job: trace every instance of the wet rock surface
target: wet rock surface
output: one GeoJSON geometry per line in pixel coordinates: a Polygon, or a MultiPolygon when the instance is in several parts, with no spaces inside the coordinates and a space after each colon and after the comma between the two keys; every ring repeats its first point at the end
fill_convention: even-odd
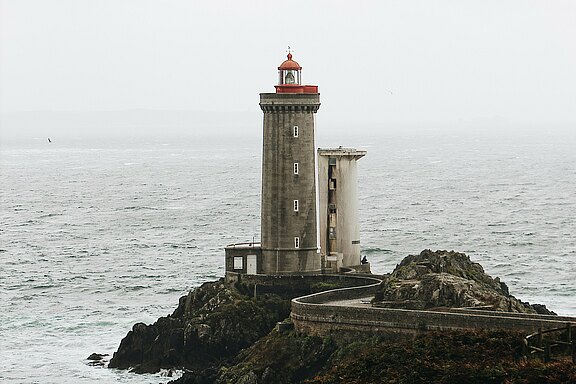
{"type": "Polygon", "coordinates": [[[462,308],[472,308],[499,311],[526,313],[554,314],[543,305],[539,304],[532,305],[521,301],[510,295],[508,288],[499,278],[493,278],[486,274],[480,264],[471,261],[467,255],[452,251],[438,251],[424,250],[418,255],[411,255],[407,257],[399,264],[388,278],[384,280],[376,294],[374,301],[378,306],[409,309],[462,308]]]}
{"type": "Polygon", "coordinates": [[[240,294],[224,284],[223,280],[210,283],[206,283],[181,298],[178,306],[172,315],[160,318],[152,326],[140,323],[134,325],[132,329],[121,342],[109,364],[109,368],[130,369],[137,373],[154,373],[165,368],[179,368],[196,371],[218,363],[235,355],[238,351],[251,345],[270,331],[278,321],[285,319],[289,314],[289,301],[269,295],[254,299],[240,294]]]}
{"type": "Polygon", "coordinates": [[[87,362],[87,365],[92,366],[104,367],[108,361],[109,354],[105,354],[93,353],[85,359],[89,362],[87,362]]]}

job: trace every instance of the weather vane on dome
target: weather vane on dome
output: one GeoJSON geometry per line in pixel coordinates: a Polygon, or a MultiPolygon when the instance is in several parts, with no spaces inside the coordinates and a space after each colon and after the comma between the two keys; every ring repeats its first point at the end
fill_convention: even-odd
{"type": "Polygon", "coordinates": [[[293,52],[293,48],[292,50],[290,44],[288,44],[288,48],[286,52],[289,54],[290,54],[293,52]]]}

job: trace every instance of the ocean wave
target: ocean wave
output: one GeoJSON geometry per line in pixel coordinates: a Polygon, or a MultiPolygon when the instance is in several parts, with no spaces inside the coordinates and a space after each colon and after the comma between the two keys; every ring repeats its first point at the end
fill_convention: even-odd
{"type": "Polygon", "coordinates": [[[169,246],[172,248],[179,249],[177,248],[188,249],[198,249],[198,246],[189,244],[180,244],[172,243],[168,243],[163,245],[169,246]]]}
{"type": "Polygon", "coordinates": [[[147,206],[126,206],[128,207],[117,208],[116,211],[120,211],[124,210],[129,211],[133,211],[146,210],[157,211],[164,210],[164,208],[155,207],[147,206]]]}
{"type": "Polygon", "coordinates": [[[505,268],[509,268],[513,265],[510,263],[498,263],[493,266],[494,269],[505,268]]]}
{"type": "Polygon", "coordinates": [[[532,246],[535,244],[532,242],[505,242],[503,243],[511,246],[514,247],[527,247],[532,246]]]}
{"type": "Polygon", "coordinates": [[[49,218],[59,216],[64,216],[64,214],[62,213],[49,213],[47,214],[46,214],[39,216],[40,219],[49,218]]]}
{"type": "Polygon", "coordinates": [[[393,254],[394,252],[393,250],[377,247],[366,247],[368,248],[363,248],[361,249],[361,253],[364,253],[369,255],[374,254],[393,254]]]}
{"type": "Polygon", "coordinates": [[[37,296],[33,295],[24,295],[20,296],[15,296],[11,298],[11,301],[33,301],[37,299],[37,296]]]}

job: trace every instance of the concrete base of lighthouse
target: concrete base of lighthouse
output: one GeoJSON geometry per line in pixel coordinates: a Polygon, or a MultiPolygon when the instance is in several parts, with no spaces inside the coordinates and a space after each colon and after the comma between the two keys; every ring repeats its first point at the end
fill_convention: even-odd
{"type": "Polygon", "coordinates": [[[269,275],[280,275],[295,274],[300,275],[317,274],[322,273],[321,256],[315,248],[307,249],[287,249],[263,250],[260,243],[242,243],[238,244],[230,244],[225,248],[226,262],[226,271],[239,274],[258,275],[262,274],[269,275]]]}
{"type": "Polygon", "coordinates": [[[262,250],[262,270],[264,274],[291,274],[314,273],[321,273],[321,257],[316,248],[306,249],[299,248],[301,249],[286,249],[262,250]]]}

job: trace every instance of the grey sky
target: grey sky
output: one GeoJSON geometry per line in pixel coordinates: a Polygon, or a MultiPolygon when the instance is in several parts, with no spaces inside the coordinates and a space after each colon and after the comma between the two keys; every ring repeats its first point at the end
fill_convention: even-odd
{"type": "Polygon", "coordinates": [[[343,125],[358,124],[436,123],[445,124],[472,121],[496,121],[517,124],[576,123],[576,1],[569,0],[387,1],[321,1],[299,0],[286,1],[102,0],[0,0],[0,112],[31,111],[90,111],[139,109],[195,111],[259,112],[258,93],[273,92],[279,64],[284,60],[288,43],[293,47],[294,57],[303,67],[303,82],[319,85],[322,103],[319,119],[325,124],[343,125]]]}

